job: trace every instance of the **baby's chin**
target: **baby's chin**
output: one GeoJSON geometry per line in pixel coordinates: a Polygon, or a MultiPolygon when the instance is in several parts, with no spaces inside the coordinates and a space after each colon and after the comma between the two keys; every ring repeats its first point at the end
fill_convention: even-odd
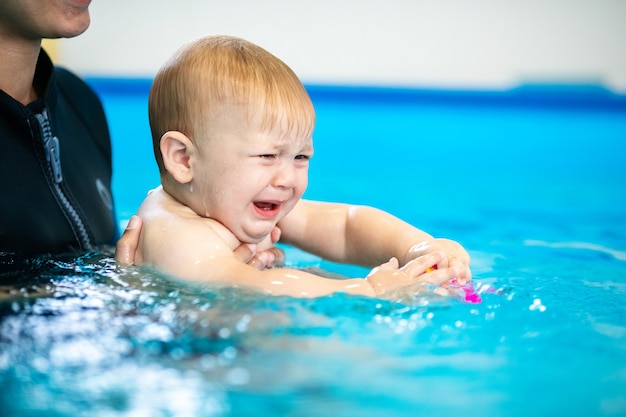
{"type": "Polygon", "coordinates": [[[271,230],[266,233],[260,234],[251,234],[242,232],[236,235],[237,239],[243,244],[255,244],[259,245],[267,241],[269,247],[273,246],[271,242],[271,238],[270,236],[271,230]]]}

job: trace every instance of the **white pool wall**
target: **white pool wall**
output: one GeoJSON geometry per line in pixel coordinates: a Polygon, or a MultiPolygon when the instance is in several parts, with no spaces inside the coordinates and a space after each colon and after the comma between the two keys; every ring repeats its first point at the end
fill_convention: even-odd
{"type": "Polygon", "coordinates": [[[524,83],[571,84],[599,84],[618,92],[626,92],[626,0],[316,0],[312,1],[282,0],[94,0],[91,6],[92,25],[86,33],[74,39],[58,41],[56,60],[85,76],[130,77],[151,77],[165,60],[182,44],[208,34],[228,34],[243,37],[264,47],[288,63],[305,83],[441,88],[500,89],[524,83]]]}

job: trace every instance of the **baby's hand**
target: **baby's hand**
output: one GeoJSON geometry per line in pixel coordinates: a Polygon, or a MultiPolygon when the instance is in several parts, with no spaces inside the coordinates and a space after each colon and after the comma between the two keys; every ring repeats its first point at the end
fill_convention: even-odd
{"type": "Polygon", "coordinates": [[[284,251],[274,246],[280,238],[281,233],[279,228],[275,227],[272,231],[270,236],[262,242],[257,245],[251,244],[242,244],[234,250],[235,257],[241,261],[260,270],[267,268],[275,267],[283,265],[285,260],[285,256],[284,251]]]}
{"type": "Polygon", "coordinates": [[[460,285],[464,285],[471,280],[472,276],[470,268],[470,257],[466,250],[457,242],[447,239],[438,238],[425,241],[414,245],[407,251],[406,258],[407,262],[425,255],[429,253],[439,251],[445,254],[444,260],[436,264],[432,264],[437,266],[439,271],[448,269],[447,274],[452,275],[450,279],[456,279],[460,285]]]}
{"type": "Polygon", "coordinates": [[[439,269],[427,273],[428,269],[443,262],[445,255],[441,252],[432,252],[410,261],[400,268],[397,258],[392,258],[387,262],[373,269],[366,278],[378,296],[399,288],[419,283],[430,284],[438,286],[451,279],[451,272],[449,268],[439,269]]]}

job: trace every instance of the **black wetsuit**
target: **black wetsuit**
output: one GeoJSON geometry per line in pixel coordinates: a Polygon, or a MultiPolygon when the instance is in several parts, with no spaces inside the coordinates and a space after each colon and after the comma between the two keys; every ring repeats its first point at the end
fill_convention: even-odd
{"type": "Polygon", "coordinates": [[[66,70],[54,67],[46,53],[42,50],[38,60],[34,84],[37,90],[43,93],[39,99],[25,106],[0,89],[0,256],[24,255],[28,256],[47,253],[84,252],[93,250],[100,244],[114,244],[118,234],[111,190],[112,164],[110,136],[102,104],[94,92],[79,78],[66,70]]]}

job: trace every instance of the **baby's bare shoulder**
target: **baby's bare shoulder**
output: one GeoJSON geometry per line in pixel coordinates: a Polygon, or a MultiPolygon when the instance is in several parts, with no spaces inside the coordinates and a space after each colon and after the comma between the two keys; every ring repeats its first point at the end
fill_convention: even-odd
{"type": "Polygon", "coordinates": [[[143,220],[142,237],[146,248],[158,242],[170,242],[168,243],[158,243],[159,246],[172,246],[180,244],[199,244],[203,247],[221,247],[225,245],[231,251],[240,244],[236,237],[224,226],[214,219],[200,216],[189,207],[176,200],[159,187],[151,192],[142,203],[137,213],[143,220]]]}

